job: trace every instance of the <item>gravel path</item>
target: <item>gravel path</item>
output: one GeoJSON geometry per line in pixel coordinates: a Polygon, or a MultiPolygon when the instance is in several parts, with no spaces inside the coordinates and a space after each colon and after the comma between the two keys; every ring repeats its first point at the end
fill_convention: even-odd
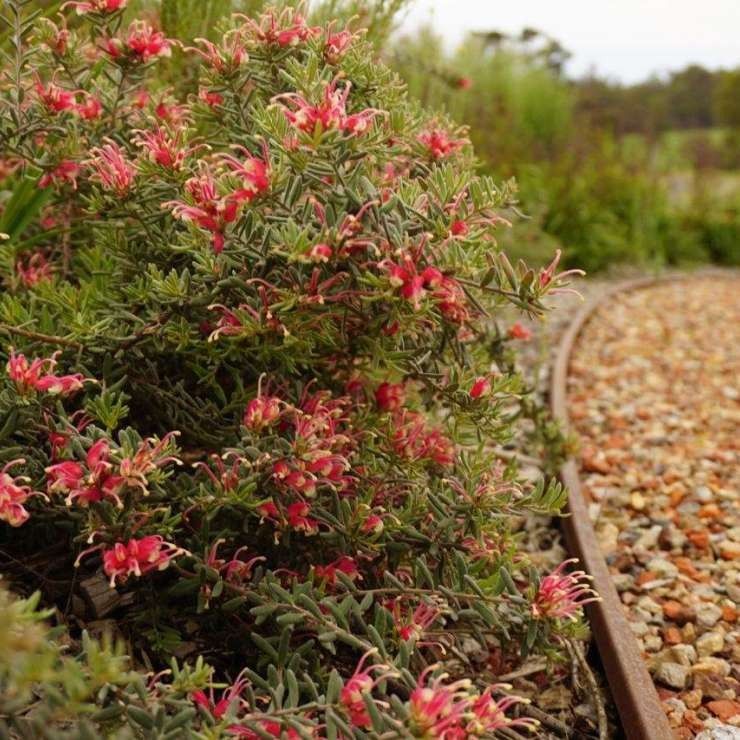
{"type": "Polygon", "coordinates": [[[695,277],[624,294],[602,306],[584,328],[572,358],[569,382],[569,412],[580,441],[581,475],[604,553],[677,738],[740,738],[740,491],[740,277],[731,275],[721,278],[695,277]]]}

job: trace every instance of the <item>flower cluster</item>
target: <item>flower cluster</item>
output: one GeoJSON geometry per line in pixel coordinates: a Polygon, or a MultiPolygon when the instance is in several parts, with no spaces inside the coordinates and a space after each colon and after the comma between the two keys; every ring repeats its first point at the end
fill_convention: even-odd
{"type": "Polygon", "coordinates": [[[299,93],[288,93],[276,97],[275,101],[283,101],[283,111],[289,122],[299,130],[313,135],[317,131],[339,130],[351,135],[360,135],[366,132],[374,118],[385,113],[372,107],[353,114],[348,114],[346,108],[351,86],[351,82],[346,82],[343,88],[338,88],[338,78],[324,86],[323,99],[317,104],[311,104],[299,93]]]}
{"type": "Polygon", "coordinates": [[[111,59],[121,62],[134,63],[146,63],[157,57],[166,57],[171,55],[173,41],[165,37],[163,33],[154,29],[144,20],[134,20],[130,25],[125,35],[121,37],[113,37],[106,39],[103,45],[104,50],[111,59]]]}
{"type": "Polygon", "coordinates": [[[44,496],[41,492],[33,491],[26,483],[30,480],[22,476],[12,476],[8,472],[11,468],[25,463],[25,459],[17,459],[6,463],[0,472],[0,521],[4,521],[14,527],[18,527],[25,523],[30,516],[24,505],[28,498],[35,495],[44,496]]]}
{"type": "Polygon", "coordinates": [[[7,365],[8,378],[14,382],[19,393],[25,395],[32,391],[54,395],[67,396],[79,391],[83,388],[84,383],[95,382],[94,380],[77,373],[65,375],[56,375],[53,371],[57,364],[57,358],[58,353],[48,358],[37,358],[29,362],[24,354],[18,353],[11,349],[10,355],[7,365]]]}
{"type": "Polygon", "coordinates": [[[224,155],[218,160],[221,167],[220,176],[208,164],[201,162],[199,173],[185,181],[185,192],[189,198],[188,202],[175,200],[163,203],[162,207],[170,209],[175,218],[191,223],[211,233],[213,250],[218,254],[224,249],[226,227],[237,220],[242,206],[268,190],[270,185],[267,157],[261,159],[251,155],[247,150],[240,148],[245,158],[239,159],[231,155],[224,155]]]}
{"type": "Polygon", "coordinates": [[[103,551],[103,570],[110,578],[111,587],[117,581],[122,584],[131,576],[139,577],[155,570],[165,570],[173,559],[184,553],[182,549],[165,541],[161,536],[152,535],[138,539],[131,539],[126,543],[118,542],[111,548],[103,551]]]}
{"type": "Polygon", "coordinates": [[[156,471],[179,460],[169,452],[173,434],[168,434],[161,440],[146,439],[140,443],[137,450],[131,455],[116,454],[117,459],[113,458],[110,444],[107,439],[101,438],[90,446],[83,462],[67,460],[53,464],[46,469],[49,493],[67,493],[66,504],[79,503],[84,506],[111,499],[119,509],[124,507],[120,494],[126,489],[138,489],[141,494],[149,495],[149,477],[156,471]]]}
{"type": "Polygon", "coordinates": [[[481,694],[471,691],[470,680],[464,679],[445,684],[446,674],[430,679],[433,665],[421,674],[409,700],[412,728],[418,736],[438,738],[442,740],[462,740],[466,738],[485,736],[496,730],[513,727],[522,727],[532,730],[539,725],[533,718],[511,718],[504,713],[513,705],[526,703],[525,699],[514,696],[505,696],[498,700],[493,697],[494,693],[510,688],[502,684],[491,686],[481,694]]]}
{"type": "Polygon", "coordinates": [[[81,90],[71,90],[60,87],[53,81],[44,84],[37,75],[35,82],[35,91],[38,99],[48,114],[56,115],[65,112],[69,112],[77,115],[83,119],[96,119],[102,114],[102,103],[94,94],[81,90]]]}

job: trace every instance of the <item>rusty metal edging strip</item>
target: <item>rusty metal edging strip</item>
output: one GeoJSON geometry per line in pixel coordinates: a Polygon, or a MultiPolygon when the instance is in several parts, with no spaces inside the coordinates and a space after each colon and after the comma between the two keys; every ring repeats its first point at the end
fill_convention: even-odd
{"type": "MultiPolygon", "coordinates": [[[[628,740],[673,740],[673,734],[624,612],[622,604],[612,580],[595,534],[581,487],[577,462],[571,458],[561,467],[560,478],[569,491],[568,516],[561,521],[568,552],[579,558],[584,568],[593,578],[593,583],[602,600],[587,606],[587,612],[613,697],[628,740]]],[[[564,426],[568,426],[567,397],[567,379],[571,353],[580,331],[596,309],[615,294],[647,287],[657,283],[679,279],[685,276],[669,276],[664,278],[650,277],[619,283],[585,305],[577,314],[558,346],[550,382],[550,404],[553,414],[564,426]]]]}

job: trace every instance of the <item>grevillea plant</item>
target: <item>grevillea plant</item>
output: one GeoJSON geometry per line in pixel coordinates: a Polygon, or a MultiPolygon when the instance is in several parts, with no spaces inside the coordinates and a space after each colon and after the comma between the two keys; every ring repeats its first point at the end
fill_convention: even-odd
{"type": "MultiPolygon", "coordinates": [[[[78,585],[98,575],[119,595],[107,608],[139,674],[124,667],[120,651],[86,638],[79,658],[54,653],[42,637],[16,646],[40,672],[0,672],[0,715],[16,729],[82,715],[107,736],[183,737],[474,737],[511,725],[533,726],[504,685],[479,685],[466,675],[447,675],[439,663],[471,639],[514,656],[536,651],[557,652],[558,641],[576,630],[581,604],[593,594],[579,575],[558,571],[542,581],[517,547],[510,522],[525,511],[556,512],[565,498],[558,483],[527,482],[492,450],[509,439],[531,403],[511,364],[511,347],[529,336],[525,327],[496,322],[504,304],[538,316],[545,295],[566,289],[566,274],[511,265],[495,243],[514,189],[476,176],[465,133],[409,103],[402,83],[376,60],[357,29],[311,25],[298,9],[230,19],[217,40],[182,49],[150,17],[124,21],[125,0],[70,1],[56,21],[30,17],[28,1],[8,5],[14,45],[5,69],[0,126],[6,192],[0,314],[6,365],[0,385],[0,561],[17,588],[41,587],[60,612],[87,621],[103,609],[78,597],[78,585]],[[175,50],[194,67],[191,89],[178,98],[158,85],[157,64],[175,50]],[[40,679],[43,713],[28,687],[40,679]]],[[[36,624],[27,602],[8,603],[15,620],[36,624]]]]}

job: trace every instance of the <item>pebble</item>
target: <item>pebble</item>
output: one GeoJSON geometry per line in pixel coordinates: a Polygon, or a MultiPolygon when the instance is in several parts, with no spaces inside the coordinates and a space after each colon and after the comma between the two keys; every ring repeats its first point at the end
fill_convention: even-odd
{"type": "Polygon", "coordinates": [[[676,663],[666,662],[662,662],[656,669],[653,674],[655,679],[670,687],[678,689],[682,689],[686,687],[690,676],[690,670],[689,666],[676,663]]]}

